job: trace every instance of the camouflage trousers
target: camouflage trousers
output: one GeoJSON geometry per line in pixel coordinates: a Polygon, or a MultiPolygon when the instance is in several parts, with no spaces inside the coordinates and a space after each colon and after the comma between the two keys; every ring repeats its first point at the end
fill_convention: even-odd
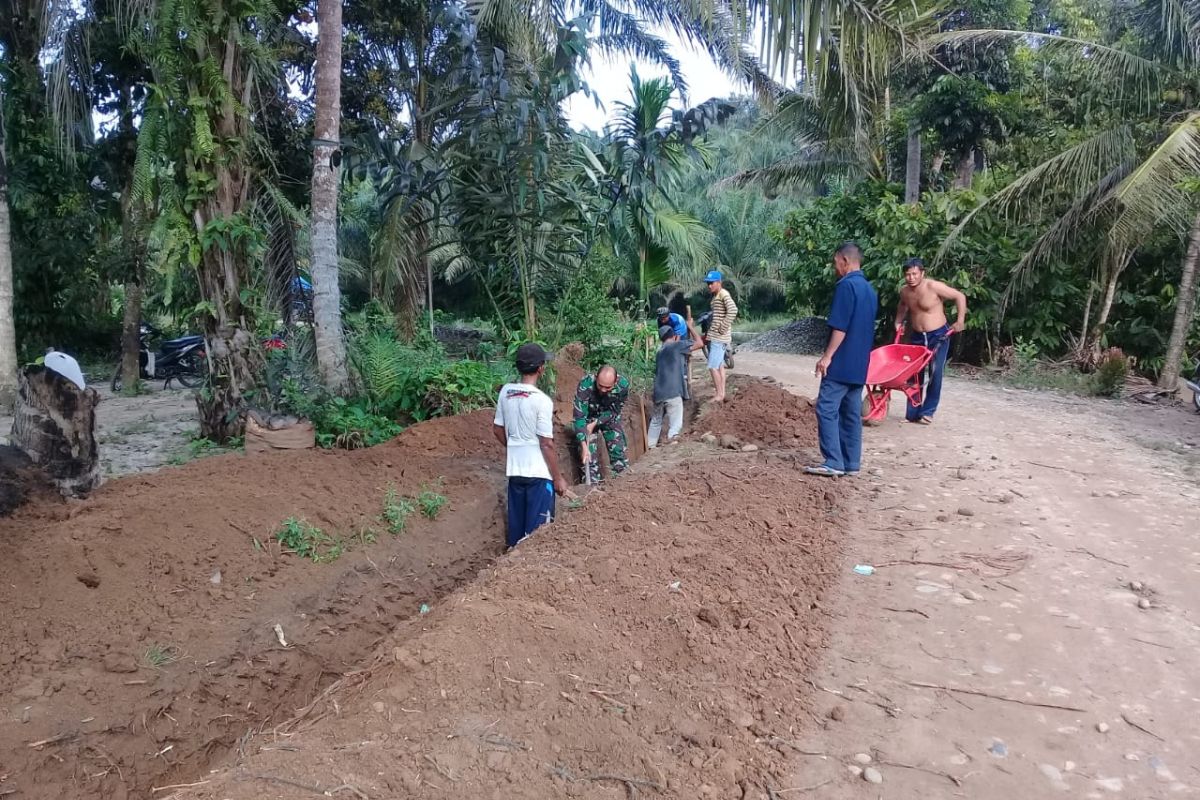
{"type": "Polygon", "coordinates": [[[628,466],[627,443],[622,420],[618,417],[610,422],[598,424],[594,434],[589,437],[587,445],[590,458],[586,466],[586,478],[589,483],[595,484],[601,482],[600,466],[598,455],[597,440],[602,437],[608,453],[611,470],[614,476],[624,473],[628,466]]]}

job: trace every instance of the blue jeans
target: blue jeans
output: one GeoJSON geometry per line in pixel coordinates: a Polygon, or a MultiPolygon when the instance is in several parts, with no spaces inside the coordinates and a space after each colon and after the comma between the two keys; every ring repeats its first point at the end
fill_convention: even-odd
{"type": "Polygon", "coordinates": [[[912,332],[909,337],[910,343],[919,344],[934,350],[934,355],[922,376],[925,383],[922,399],[922,403],[919,407],[907,404],[906,419],[912,423],[922,418],[932,418],[936,412],[939,404],[946,362],[948,355],[950,339],[950,326],[946,325],[936,330],[924,333],[912,332]]]}
{"type": "Polygon", "coordinates": [[[822,378],[816,404],[820,450],[824,459],[824,465],[839,471],[854,472],[860,470],[862,445],[862,384],[848,384],[826,378],[822,378]]]}
{"type": "Polygon", "coordinates": [[[538,478],[518,477],[514,476],[508,478],[508,513],[506,543],[508,547],[513,547],[540,526],[553,521],[555,509],[555,493],[552,481],[538,478]]]}

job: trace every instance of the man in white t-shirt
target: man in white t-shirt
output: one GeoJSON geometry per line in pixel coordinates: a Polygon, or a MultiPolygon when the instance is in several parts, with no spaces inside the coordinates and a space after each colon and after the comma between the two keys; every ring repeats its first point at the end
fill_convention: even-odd
{"type": "Polygon", "coordinates": [[[493,430],[495,437],[507,449],[508,503],[507,546],[511,548],[543,524],[553,521],[555,508],[555,495],[569,495],[569,488],[559,469],[553,442],[553,401],[537,387],[537,381],[544,372],[547,355],[538,344],[528,343],[521,346],[516,352],[516,366],[520,375],[519,382],[506,384],[500,391],[493,430]]]}

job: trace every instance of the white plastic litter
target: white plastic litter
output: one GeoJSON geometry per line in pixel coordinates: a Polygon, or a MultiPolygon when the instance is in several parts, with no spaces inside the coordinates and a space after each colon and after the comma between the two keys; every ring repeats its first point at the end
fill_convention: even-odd
{"type": "Polygon", "coordinates": [[[64,353],[56,351],[50,351],[45,356],[43,362],[46,367],[56,372],[74,383],[82,390],[86,388],[84,376],[76,359],[64,353]]]}

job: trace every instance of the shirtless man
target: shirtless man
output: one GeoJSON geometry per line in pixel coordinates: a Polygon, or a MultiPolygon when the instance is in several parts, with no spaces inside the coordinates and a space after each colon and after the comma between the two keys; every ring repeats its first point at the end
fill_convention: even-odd
{"type": "Polygon", "coordinates": [[[895,321],[896,330],[902,333],[907,319],[911,327],[909,341],[936,351],[925,377],[926,384],[920,406],[907,405],[906,421],[927,425],[931,423],[939,404],[945,365],[948,353],[950,334],[963,331],[967,312],[967,300],[963,293],[943,283],[926,277],[924,262],[918,258],[911,258],[904,265],[905,286],[901,290],[895,321]],[[953,325],[948,323],[944,305],[952,300],[957,306],[957,315],[953,325]]]}

